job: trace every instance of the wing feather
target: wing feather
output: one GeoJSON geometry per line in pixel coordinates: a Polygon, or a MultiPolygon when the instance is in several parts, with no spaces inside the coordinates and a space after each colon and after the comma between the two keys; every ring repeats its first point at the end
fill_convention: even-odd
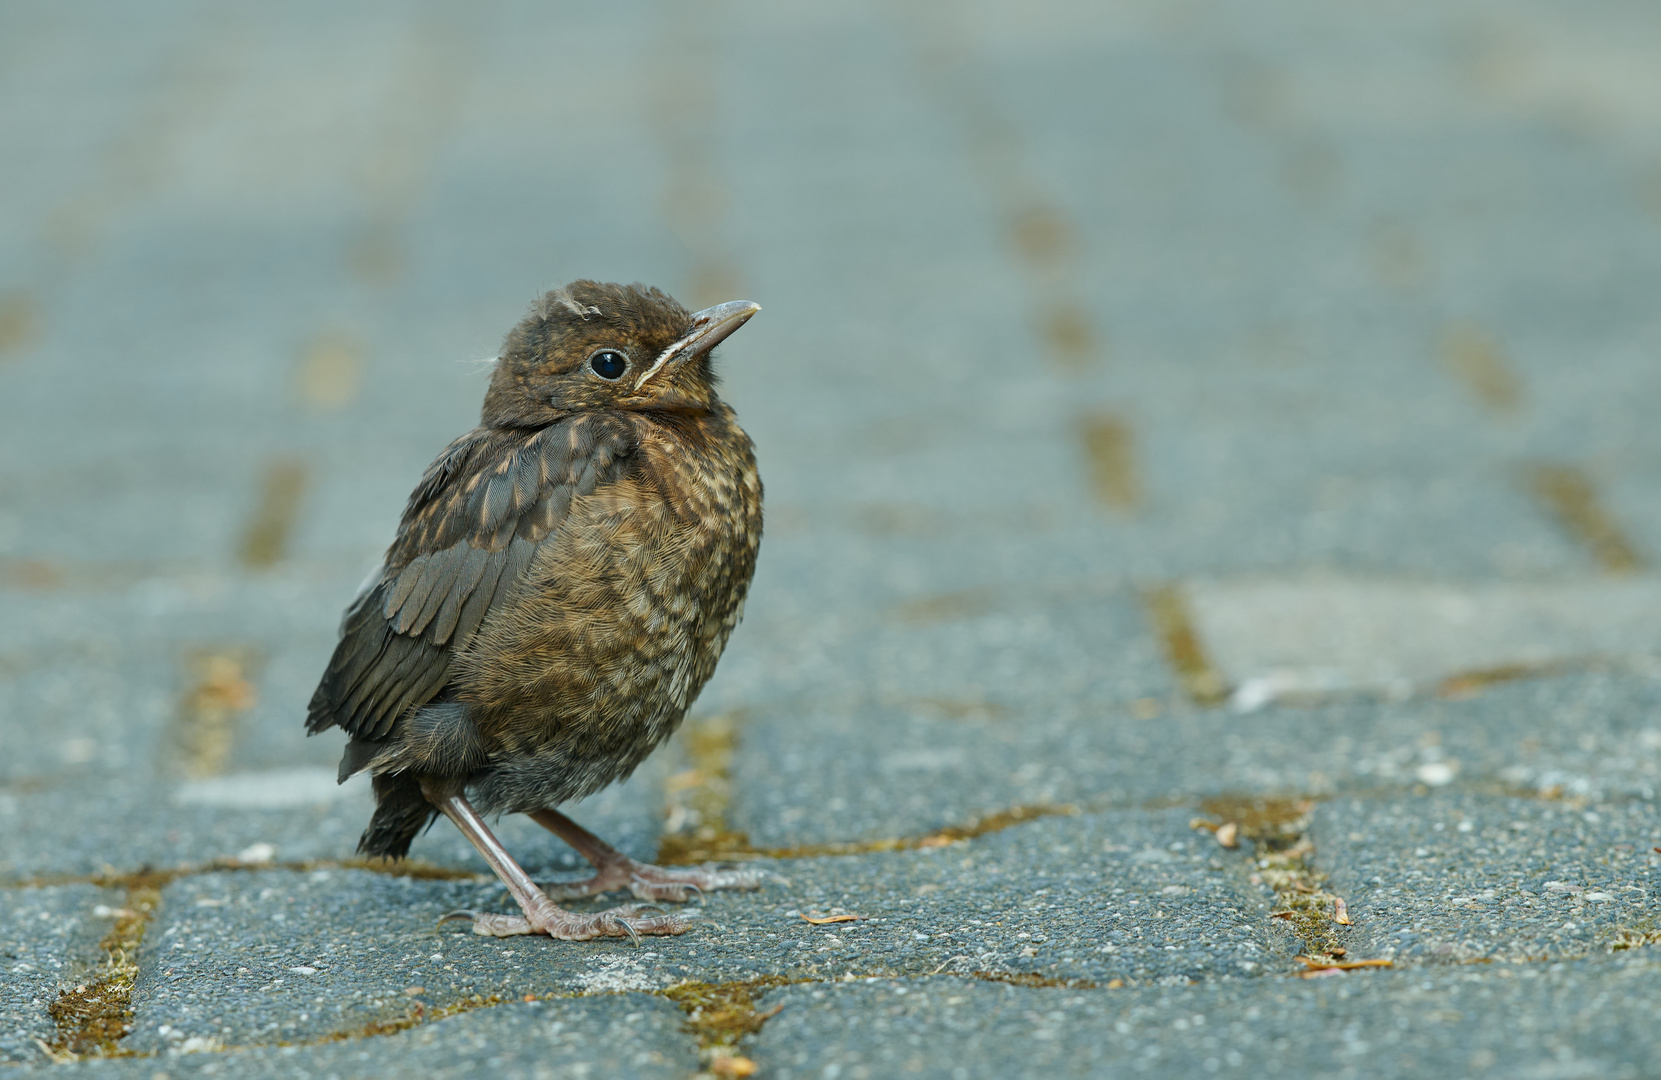
{"type": "Polygon", "coordinates": [[[494,606],[508,599],[529,568],[539,547],[568,517],[573,500],[620,476],[635,445],[630,422],[613,414],[593,413],[573,417],[537,431],[480,428],[451,444],[429,468],[412,495],[378,581],[347,610],[339,643],[310,704],[307,729],[316,732],[336,724],[358,739],[386,739],[400,718],[437,696],[448,682],[452,656],[470,641],[494,606]]]}

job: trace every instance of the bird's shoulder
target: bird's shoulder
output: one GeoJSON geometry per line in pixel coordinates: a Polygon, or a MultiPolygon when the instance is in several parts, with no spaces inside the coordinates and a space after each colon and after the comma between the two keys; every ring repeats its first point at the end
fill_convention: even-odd
{"type": "Polygon", "coordinates": [[[542,542],[566,521],[575,502],[616,480],[631,470],[640,439],[636,425],[616,413],[583,413],[538,429],[480,428],[457,440],[432,464],[411,497],[387,557],[382,612],[400,634],[429,632],[436,644],[448,642],[459,628],[474,629],[483,609],[466,618],[468,602],[484,588],[486,607],[498,588],[517,582],[542,542]]]}
{"type": "Polygon", "coordinates": [[[429,466],[409,498],[385,564],[393,572],[416,558],[464,543],[488,551],[500,551],[516,539],[538,541],[559,524],[569,509],[571,499],[612,479],[629,464],[639,448],[640,430],[626,417],[611,412],[586,412],[534,429],[479,427],[455,440],[429,466]]]}

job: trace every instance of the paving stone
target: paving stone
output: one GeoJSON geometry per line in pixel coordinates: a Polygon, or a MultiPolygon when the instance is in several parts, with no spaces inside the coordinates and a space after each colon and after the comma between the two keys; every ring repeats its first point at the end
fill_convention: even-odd
{"type": "Polygon", "coordinates": [[[790,880],[752,893],[714,893],[690,934],[632,945],[617,939],[581,943],[483,938],[436,920],[455,909],[509,910],[511,903],[497,883],[420,880],[352,870],[219,872],[185,877],[168,886],[141,955],[133,1049],[157,1049],[191,1036],[237,1044],[311,1039],[406,1015],[415,999],[441,1008],[468,997],[660,989],[688,980],[717,983],[773,976],[820,979],[877,973],[919,975],[941,970],[982,971],[1074,980],[1149,982],[1241,977],[1286,963],[1295,945],[1266,915],[1265,896],[1238,889],[1239,876],[1189,830],[1187,811],[1148,814],[1129,812],[1052,819],[925,851],[790,860],[775,864],[790,880]],[[815,926],[804,919],[844,913],[859,920],[815,926]]]}
{"type": "Polygon", "coordinates": [[[759,846],[922,835],[1023,804],[1135,805],[1232,793],[1333,793],[1448,784],[1543,791],[1557,788],[1578,796],[1654,798],[1661,789],[1661,735],[1654,720],[1660,683],[1653,676],[1612,672],[1589,673],[1496,685],[1468,699],[1414,698],[1402,701],[1349,698],[1307,707],[1272,707],[1248,715],[1155,700],[1156,715],[1138,714],[1138,704],[1088,703],[1057,698],[1036,703],[994,698],[1007,714],[948,713],[938,704],[883,705],[810,701],[761,708],[739,728],[731,818],[759,846]]]}
{"type": "Polygon", "coordinates": [[[222,1053],[180,1052],[182,1041],[156,1058],[91,1061],[18,1074],[33,1075],[154,1078],[206,1076],[327,1078],[416,1074],[444,1078],[478,1076],[482,1069],[496,1075],[535,1078],[682,1078],[698,1068],[695,1042],[679,1031],[685,1015],[662,998],[625,993],[583,999],[509,1003],[473,1010],[389,1035],[310,1045],[232,1049],[222,1053]]]}
{"type": "Polygon", "coordinates": [[[1175,683],[1157,640],[1150,634],[1137,586],[1123,579],[1098,582],[1039,582],[1029,589],[986,586],[908,597],[886,594],[861,599],[866,610],[781,634],[769,632],[782,622],[780,604],[760,604],[749,647],[713,685],[703,707],[748,707],[793,701],[803,685],[815,686],[817,702],[856,707],[865,703],[911,709],[920,715],[997,718],[1018,710],[1083,701],[1122,704],[1142,697],[1174,697],[1175,683]]]}
{"type": "Polygon", "coordinates": [[[438,919],[448,911],[496,901],[500,888],[493,883],[421,880],[353,870],[271,871],[193,875],[169,885],[140,955],[141,974],[134,990],[135,1030],[127,1041],[136,1050],[160,1050],[190,1038],[215,1039],[229,1045],[309,1040],[360,1029],[372,1022],[402,1019],[418,1006],[453,1005],[476,994],[514,999],[568,985],[576,971],[594,964],[594,951],[615,951],[617,943],[538,952],[530,948],[547,942],[500,942],[474,937],[458,927],[440,933],[438,919]]]}
{"type": "Polygon", "coordinates": [[[1387,958],[1414,965],[1505,960],[1554,960],[1634,947],[1657,940],[1661,870],[1661,818],[1653,801],[1544,800],[1447,792],[1425,797],[1367,800],[1339,798],[1317,807],[1312,834],[1320,867],[1332,875],[1327,887],[1345,897],[1354,926],[1345,933],[1346,945],[1358,956],[1387,958]]]}
{"type": "Polygon", "coordinates": [[[117,893],[89,885],[68,885],[29,889],[9,889],[0,894],[0,988],[0,1062],[36,1061],[43,1057],[36,1040],[50,1042],[57,1028],[46,1010],[61,991],[82,981],[104,958],[97,944],[109,927],[108,917],[101,919],[93,912],[100,903],[108,907],[120,901],[117,893]]]}
{"type": "Polygon", "coordinates": [[[1266,895],[1242,888],[1234,870],[1189,829],[1192,810],[1126,811],[1051,818],[1005,829],[967,842],[910,852],[789,860],[775,864],[793,883],[752,894],[727,896],[711,913],[722,929],[710,942],[725,980],[771,974],[835,977],[848,974],[984,971],[1097,982],[1177,980],[1246,976],[1278,964],[1296,950],[1290,937],[1267,916],[1266,895]],[[799,916],[843,911],[867,920],[813,927],[799,916]]]}
{"type": "Polygon", "coordinates": [[[1085,1076],[1125,1073],[1164,1075],[1295,1075],[1349,1077],[1640,1077],[1650,1075],[1661,1044],[1651,1008],[1661,972],[1653,955],[1635,955],[1566,964],[1363,974],[1315,979],[1208,983],[1201,986],[1089,991],[1011,986],[947,978],[788,987],[770,991],[759,1000],[761,1010],[784,1007],[744,1049],[769,1076],[859,1080],[896,1075],[947,1078],[1085,1076]]]}

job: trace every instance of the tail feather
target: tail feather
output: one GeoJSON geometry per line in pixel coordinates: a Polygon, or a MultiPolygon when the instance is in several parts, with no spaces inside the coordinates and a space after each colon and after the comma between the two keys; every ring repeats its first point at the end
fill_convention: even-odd
{"type": "Polygon", "coordinates": [[[428,827],[438,815],[438,811],[423,795],[419,781],[408,773],[378,775],[373,777],[373,788],[377,801],[376,809],[368,826],[359,841],[358,852],[365,855],[400,858],[406,856],[413,839],[428,827]]]}

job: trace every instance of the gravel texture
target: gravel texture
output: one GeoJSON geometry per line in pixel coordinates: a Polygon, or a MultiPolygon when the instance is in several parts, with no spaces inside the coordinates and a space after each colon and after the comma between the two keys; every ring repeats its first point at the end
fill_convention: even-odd
{"type": "Polygon", "coordinates": [[[1047,990],[943,978],[786,988],[764,996],[765,1008],[783,1006],[750,1051],[770,1076],[866,1079],[897,1075],[946,1078],[1098,1076],[1106,1072],[1158,1075],[1283,1075],[1337,1077],[1646,1077],[1661,1046],[1653,1020],[1653,999],[1661,973],[1648,956],[1525,968],[1502,965],[1487,971],[1379,972],[1262,984],[1223,983],[1179,990],[1047,990]],[[1529,1017],[1527,1022],[1495,1022],[1507,1015],[1529,1017]]]}

